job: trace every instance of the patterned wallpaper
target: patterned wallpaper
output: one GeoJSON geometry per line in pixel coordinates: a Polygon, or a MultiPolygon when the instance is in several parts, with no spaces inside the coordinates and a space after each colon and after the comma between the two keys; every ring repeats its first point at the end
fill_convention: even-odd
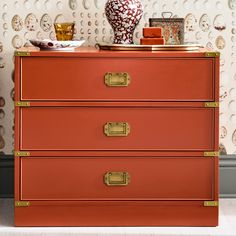
{"type": "MultiPolygon", "coordinates": [[[[46,38],[55,39],[55,35],[52,25],[55,21],[76,21],[76,39],[85,39],[87,45],[93,45],[97,42],[110,42],[112,39],[112,31],[104,15],[104,5],[107,0],[0,0],[0,150],[1,154],[11,154],[13,151],[13,144],[14,128],[13,124],[14,114],[13,98],[14,94],[14,80],[13,76],[14,64],[13,54],[14,50],[22,46],[29,44],[29,39],[34,38],[42,39],[46,38]]],[[[144,14],[142,19],[134,34],[135,42],[138,42],[142,31],[142,27],[148,25],[148,19],[152,17],[161,17],[161,13],[165,11],[171,11],[175,17],[181,17],[185,18],[185,40],[188,42],[197,42],[202,44],[207,47],[221,52],[222,56],[220,61],[221,71],[220,96],[220,140],[222,153],[232,154],[236,154],[236,0],[143,0],[144,14]]]]}

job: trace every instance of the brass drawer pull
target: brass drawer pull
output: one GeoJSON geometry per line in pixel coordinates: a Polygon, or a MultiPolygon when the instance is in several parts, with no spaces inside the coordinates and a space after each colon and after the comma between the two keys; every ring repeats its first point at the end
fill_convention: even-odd
{"type": "Polygon", "coordinates": [[[129,85],[131,79],[128,73],[124,72],[125,73],[115,73],[109,72],[105,74],[104,79],[105,84],[110,87],[125,87],[129,85]]]}
{"type": "Polygon", "coordinates": [[[104,183],[108,186],[126,186],[128,185],[130,181],[130,177],[128,173],[129,172],[107,172],[104,176],[104,183]]]}
{"type": "Polygon", "coordinates": [[[108,136],[116,137],[119,136],[128,136],[128,135],[130,132],[130,125],[126,122],[107,122],[104,127],[104,134],[108,136]]]}

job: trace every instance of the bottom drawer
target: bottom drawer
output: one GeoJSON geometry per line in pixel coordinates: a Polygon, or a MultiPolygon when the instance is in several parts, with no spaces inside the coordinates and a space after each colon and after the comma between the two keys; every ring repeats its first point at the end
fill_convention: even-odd
{"type": "Polygon", "coordinates": [[[194,157],[147,157],[143,158],[139,157],[114,157],[110,158],[100,157],[79,158],[65,157],[56,158],[48,157],[21,158],[21,200],[146,200],[203,200],[213,199],[214,187],[214,158],[194,157]]]}

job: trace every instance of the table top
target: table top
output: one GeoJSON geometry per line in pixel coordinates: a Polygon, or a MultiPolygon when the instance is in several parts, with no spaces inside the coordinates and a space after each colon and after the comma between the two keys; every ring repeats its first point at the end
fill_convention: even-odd
{"type": "Polygon", "coordinates": [[[16,56],[38,56],[69,57],[67,56],[74,57],[143,57],[153,57],[157,58],[168,57],[195,57],[193,58],[200,57],[219,57],[219,53],[215,52],[210,52],[208,51],[204,48],[200,48],[199,50],[193,51],[123,51],[101,50],[97,49],[99,48],[91,47],[79,47],[74,49],[73,51],[69,50],[68,51],[62,50],[64,51],[58,50],[40,50],[39,48],[35,47],[25,47],[18,49],[15,53],[16,56]]]}

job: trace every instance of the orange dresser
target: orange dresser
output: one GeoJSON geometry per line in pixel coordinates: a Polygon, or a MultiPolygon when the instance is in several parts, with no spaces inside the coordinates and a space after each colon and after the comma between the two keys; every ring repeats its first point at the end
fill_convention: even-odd
{"type": "Polygon", "coordinates": [[[71,52],[47,51],[17,52],[15,60],[15,226],[218,226],[218,175],[219,57],[218,53],[197,52],[113,52],[82,48],[77,51],[71,52]]]}

